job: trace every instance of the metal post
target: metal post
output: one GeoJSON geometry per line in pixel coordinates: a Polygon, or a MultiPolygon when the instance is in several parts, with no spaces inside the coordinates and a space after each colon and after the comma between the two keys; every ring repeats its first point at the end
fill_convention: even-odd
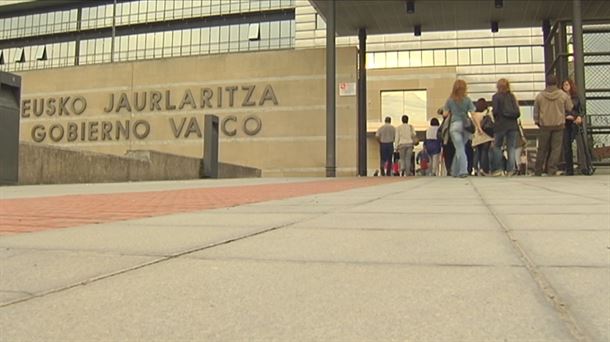
{"type": "Polygon", "coordinates": [[[80,33],[82,26],[82,6],[77,8],[77,25],[76,29],[78,33],[75,42],[75,48],[74,65],[77,66],[80,64],[80,43],[81,39],[80,37],[80,33]]]}
{"type": "Polygon", "coordinates": [[[336,177],[336,119],[335,115],[336,109],[336,62],[335,39],[335,0],[328,0],[329,8],[326,26],[326,91],[326,177],[336,177]]]}
{"type": "Polygon", "coordinates": [[[568,78],[568,59],[567,55],[568,50],[567,45],[567,37],[566,26],[565,22],[560,22],[558,26],[558,34],[556,43],[559,54],[557,55],[559,59],[556,64],[556,73],[555,73],[558,78],[559,82],[564,82],[562,81],[568,78]],[[558,55],[563,53],[565,55],[558,55]]]}
{"type": "MultiPolygon", "coordinates": [[[[582,18],[581,5],[581,0],[573,0],[573,15],[572,26],[574,58],[574,76],[577,89],[581,104],[581,109],[583,114],[586,113],[586,96],[585,77],[584,52],[582,18]]],[[[586,120],[583,120],[583,130],[585,134],[585,141],[588,141],[586,125],[586,120]]]]}
{"type": "Polygon", "coordinates": [[[204,144],[203,149],[204,153],[203,158],[203,176],[207,178],[219,178],[218,166],[219,134],[219,119],[217,115],[206,114],[204,117],[204,144]]]}
{"type": "Polygon", "coordinates": [[[543,35],[544,49],[544,53],[545,73],[548,72],[553,62],[553,57],[552,40],[550,36],[551,32],[551,25],[549,19],[544,19],[542,25],[543,35]]]}
{"type": "Polygon", "coordinates": [[[111,47],[111,51],[110,62],[114,62],[115,47],[116,29],[116,12],[117,0],[113,0],[112,28],[111,47]]]}
{"type": "Polygon", "coordinates": [[[358,36],[359,38],[359,67],[358,90],[358,172],[359,176],[367,176],[367,107],[367,91],[366,68],[366,44],[367,34],[365,28],[360,28],[358,36]]]}
{"type": "MultiPolygon", "coordinates": [[[[20,118],[21,90],[21,78],[20,76],[0,71],[0,185],[14,185],[18,183],[19,175],[19,152],[20,118]]],[[[27,106],[31,107],[31,103],[27,106]]]]}

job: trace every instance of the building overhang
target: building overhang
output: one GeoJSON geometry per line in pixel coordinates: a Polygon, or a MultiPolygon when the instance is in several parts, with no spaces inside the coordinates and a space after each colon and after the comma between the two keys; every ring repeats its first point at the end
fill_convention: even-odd
{"type": "MultiPolygon", "coordinates": [[[[496,7],[496,0],[414,0],[414,13],[407,13],[407,0],[370,0],[348,1],[336,0],[336,32],[338,36],[356,36],[359,28],[365,28],[370,35],[414,32],[415,25],[420,25],[422,32],[466,30],[491,29],[491,22],[498,22],[500,32],[504,28],[540,27],[543,20],[548,19],[552,21],[565,20],[571,20],[572,16],[573,0],[503,0],[501,9],[496,7]]],[[[610,20],[610,7],[607,1],[599,0],[581,0],[583,20],[610,20]]],[[[310,0],[310,2],[325,19],[328,14],[330,0],[310,0]]]]}

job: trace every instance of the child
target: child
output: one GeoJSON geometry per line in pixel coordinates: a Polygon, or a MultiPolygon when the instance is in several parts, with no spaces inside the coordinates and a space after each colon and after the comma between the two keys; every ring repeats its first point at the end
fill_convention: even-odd
{"type": "Polygon", "coordinates": [[[420,174],[426,176],[430,174],[429,168],[429,164],[430,158],[426,150],[426,148],[423,148],[417,155],[416,162],[420,164],[420,174]]]}
{"type": "Polygon", "coordinates": [[[438,174],[440,158],[441,150],[441,141],[438,136],[438,132],[440,124],[438,119],[432,118],[430,122],[430,126],[426,132],[426,138],[424,142],[424,149],[429,157],[429,161],[431,162],[429,173],[430,175],[437,176],[438,174]]]}

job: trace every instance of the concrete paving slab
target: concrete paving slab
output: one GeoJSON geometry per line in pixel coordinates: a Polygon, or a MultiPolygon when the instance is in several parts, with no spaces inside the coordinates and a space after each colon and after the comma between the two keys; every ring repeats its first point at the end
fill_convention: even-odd
{"type": "Polygon", "coordinates": [[[555,289],[574,314],[577,320],[581,322],[593,341],[610,341],[610,269],[606,268],[570,268],[562,267],[560,268],[544,268],[543,272],[553,285],[555,289]]]}
{"type": "Polygon", "coordinates": [[[204,179],[192,180],[158,181],[115,183],[77,184],[43,185],[35,185],[8,187],[0,187],[0,199],[40,197],[41,195],[48,196],[56,196],[80,194],[94,194],[155,191],[174,190],[200,188],[208,188],[234,186],[292,183],[324,180],[324,178],[298,178],[253,178],[231,179],[204,179]]]}
{"type": "Polygon", "coordinates": [[[491,215],[477,215],[471,216],[466,220],[456,219],[456,215],[419,214],[393,213],[380,215],[373,213],[332,213],[327,215],[322,216],[291,226],[297,228],[306,228],[313,227],[327,229],[344,229],[399,230],[427,230],[431,231],[440,230],[495,230],[499,229],[497,222],[491,215]]]}
{"type": "Polygon", "coordinates": [[[135,266],[154,260],[154,257],[115,255],[111,254],[93,253],[78,251],[29,250],[25,253],[21,253],[9,258],[0,258],[0,290],[5,291],[36,293],[43,292],[79,282],[108,273],[135,266]]]}
{"type": "Polygon", "coordinates": [[[380,263],[484,265],[522,265],[511,249],[505,236],[499,232],[487,231],[455,231],[437,232],[415,231],[367,231],[355,230],[351,231],[299,229],[284,229],[191,254],[187,257],[202,258],[214,258],[307,261],[337,262],[380,263]]]}
{"type": "Polygon", "coordinates": [[[396,340],[427,341],[534,341],[560,341],[572,339],[564,326],[533,284],[528,273],[521,268],[355,266],[344,265],[276,263],[206,261],[181,259],[149,267],[128,274],[1,309],[0,328],[6,340],[56,340],[69,341],[128,340],[163,341],[172,340],[217,340],[221,341],[262,340],[294,341],[299,340],[350,341],[396,340]]]}
{"type": "Polygon", "coordinates": [[[470,214],[489,214],[489,211],[487,207],[479,203],[473,203],[472,205],[464,206],[441,205],[441,204],[434,205],[423,203],[419,203],[415,202],[411,203],[404,201],[378,201],[373,203],[352,207],[341,211],[344,212],[357,212],[362,213],[371,212],[383,214],[384,213],[408,213],[431,214],[441,215],[464,214],[472,215],[470,214]]]}
{"type": "Polygon", "coordinates": [[[272,227],[306,219],[315,216],[314,214],[282,213],[280,209],[272,213],[242,212],[232,211],[229,216],[225,210],[208,210],[201,212],[169,215],[121,222],[121,224],[132,226],[148,226],[152,225],[157,226],[182,227],[211,227],[264,228],[272,227]]]}
{"type": "Polygon", "coordinates": [[[31,297],[33,295],[24,292],[16,291],[4,291],[0,290],[0,304],[3,303],[7,303],[31,297]]]}
{"type": "Polygon", "coordinates": [[[297,205],[299,204],[280,206],[272,204],[262,203],[260,204],[253,204],[221,209],[217,209],[216,212],[220,213],[224,213],[228,215],[232,215],[235,213],[254,213],[263,214],[286,213],[301,215],[306,214],[322,214],[337,211],[345,208],[348,206],[336,205],[297,205]]]}
{"type": "Polygon", "coordinates": [[[580,214],[584,215],[593,214],[603,214],[610,215],[610,206],[605,204],[585,205],[573,204],[561,206],[557,205],[538,204],[538,205],[495,205],[493,207],[494,211],[499,214],[544,214],[548,215],[557,214],[580,214]]]}
{"type": "Polygon", "coordinates": [[[45,249],[54,249],[79,251],[92,251],[136,255],[167,255],[237,237],[261,230],[257,227],[218,227],[155,225],[140,226],[121,223],[112,223],[45,231],[33,234],[22,234],[3,237],[0,240],[0,247],[8,248],[45,249]]]}
{"type": "Polygon", "coordinates": [[[598,214],[589,214],[585,215],[573,214],[538,215],[534,214],[525,215],[517,214],[501,215],[502,221],[512,230],[569,230],[573,231],[590,230],[596,230],[610,232],[610,215],[597,213],[598,214]]]}
{"type": "Polygon", "coordinates": [[[516,231],[513,236],[522,244],[536,264],[547,266],[593,266],[610,267],[610,233],[599,231],[556,231],[552,232],[538,231],[516,231]]]}

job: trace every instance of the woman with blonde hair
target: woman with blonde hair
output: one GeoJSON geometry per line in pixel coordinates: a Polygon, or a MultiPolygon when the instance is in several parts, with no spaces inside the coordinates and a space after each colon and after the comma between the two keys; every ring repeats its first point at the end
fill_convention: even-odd
{"type": "Polygon", "coordinates": [[[509,176],[515,175],[517,162],[516,157],[517,139],[519,136],[519,131],[518,120],[520,116],[520,111],[515,95],[511,92],[509,80],[502,78],[496,82],[497,91],[492,98],[493,113],[495,121],[494,130],[494,146],[495,162],[493,175],[498,176],[502,175],[504,170],[504,163],[502,159],[502,147],[505,143],[508,156],[508,161],[506,165],[506,171],[509,176]]]}
{"type": "Polygon", "coordinates": [[[454,82],[451,94],[444,107],[445,114],[449,116],[450,124],[449,131],[451,139],[455,149],[455,153],[451,167],[451,175],[455,177],[459,177],[463,178],[468,176],[468,172],[467,168],[468,164],[466,155],[465,146],[471,135],[469,130],[473,128],[473,124],[468,113],[475,111],[475,107],[472,101],[467,95],[467,85],[465,81],[459,79],[454,82]]]}

